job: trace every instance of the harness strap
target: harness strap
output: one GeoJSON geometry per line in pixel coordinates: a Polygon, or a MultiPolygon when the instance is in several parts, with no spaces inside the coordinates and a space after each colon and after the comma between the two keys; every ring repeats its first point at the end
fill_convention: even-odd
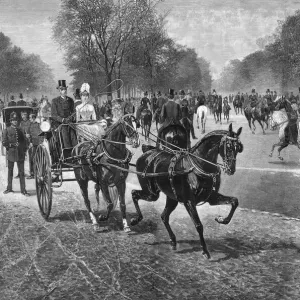
{"type": "Polygon", "coordinates": [[[174,186],[173,179],[175,175],[175,174],[174,170],[179,158],[181,157],[180,153],[176,153],[172,158],[170,162],[170,164],[168,170],[168,176],[172,190],[176,200],[179,201],[177,195],[176,191],[174,186]]]}

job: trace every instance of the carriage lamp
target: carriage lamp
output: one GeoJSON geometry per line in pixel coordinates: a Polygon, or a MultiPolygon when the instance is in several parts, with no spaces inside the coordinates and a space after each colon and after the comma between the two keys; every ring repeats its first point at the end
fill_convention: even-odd
{"type": "Polygon", "coordinates": [[[47,121],[42,121],[40,124],[40,128],[42,131],[43,132],[49,132],[51,128],[51,126],[49,122],[47,121]]]}

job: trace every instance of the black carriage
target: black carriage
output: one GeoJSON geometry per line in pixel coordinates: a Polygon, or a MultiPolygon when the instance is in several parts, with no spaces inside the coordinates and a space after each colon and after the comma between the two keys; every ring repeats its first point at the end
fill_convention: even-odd
{"type": "MultiPolygon", "coordinates": [[[[11,107],[7,107],[3,109],[2,114],[2,119],[0,125],[1,135],[0,135],[2,140],[2,133],[4,130],[6,128],[10,126],[10,116],[12,112],[16,113],[20,124],[21,118],[21,113],[23,112],[27,112],[28,115],[33,112],[33,109],[31,107],[27,106],[13,106],[11,107]]],[[[1,152],[4,157],[6,154],[6,150],[4,146],[2,145],[2,141],[1,144],[1,152]]]]}
{"type": "Polygon", "coordinates": [[[35,156],[35,178],[37,198],[40,211],[44,219],[48,219],[51,211],[52,203],[52,196],[53,188],[57,188],[61,187],[63,182],[70,181],[76,181],[75,177],[73,178],[65,178],[64,174],[67,172],[71,172],[76,165],[74,163],[75,160],[71,155],[73,148],[64,147],[61,132],[63,126],[70,126],[67,124],[62,124],[58,127],[54,129],[51,125],[50,120],[48,120],[41,123],[40,127],[42,131],[41,135],[44,137],[43,141],[37,148],[35,156]]]}

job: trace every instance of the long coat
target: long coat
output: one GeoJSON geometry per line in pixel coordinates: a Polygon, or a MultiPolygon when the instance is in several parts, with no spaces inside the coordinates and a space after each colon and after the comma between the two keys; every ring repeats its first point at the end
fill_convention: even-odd
{"type": "Polygon", "coordinates": [[[7,150],[7,157],[8,161],[14,162],[23,161],[25,160],[25,154],[27,150],[28,146],[28,144],[25,136],[23,131],[20,127],[16,127],[10,126],[3,131],[3,139],[2,143],[3,145],[7,150]]]}
{"type": "Polygon", "coordinates": [[[173,101],[169,100],[168,102],[163,105],[160,117],[161,121],[164,124],[162,125],[166,125],[172,121],[172,120],[176,122],[176,123],[180,123],[180,119],[182,118],[181,106],[173,101]]]}
{"type": "MultiPolygon", "coordinates": [[[[55,97],[52,101],[51,108],[51,115],[52,119],[56,125],[58,125],[63,122],[62,121],[63,118],[67,118],[69,117],[75,112],[74,103],[73,99],[67,96],[66,95],[66,99],[64,99],[60,96],[56,98],[55,97]]],[[[74,118],[75,120],[75,114],[74,116],[73,120],[74,118]]]]}

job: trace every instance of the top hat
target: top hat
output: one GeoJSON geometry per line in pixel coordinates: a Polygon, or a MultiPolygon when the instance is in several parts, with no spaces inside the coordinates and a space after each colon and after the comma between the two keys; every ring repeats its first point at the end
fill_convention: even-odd
{"type": "Polygon", "coordinates": [[[181,90],[180,93],[180,95],[185,95],[185,94],[184,90],[181,90]]]}
{"type": "Polygon", "coordinates": [[[73,94],[76,100],[77,99],[81,99],[80,94],[80,90],[78,87],[75,91],[75,93],[73,94]]]}
{"type": "Polygon", "coordinates": [[[202,93],[202,90],[200,88],[199,93],[202,93]]]}
{"type": "Polygon", "coordinates": [[[14,96],[12,95],[10,99],[13,100],[14,100],[14,96]]]}
{"type": "Polygon", "coordinates": [[[270,91],[270,89],[267,89],[266,93],[269,93],[270,91]]]}
{"type": "Polygon", "coordinates": [[[18,119],[16,112],[12,112],[10,115],[10,121],[17,121],[18,119]]]}
{"type": "Polygon", "coordinates": [[[22,99],[23,99],[23,97],[22,93],[20,93],[19,98],[22,99]]]}
{"type": "Polygon", "coordinates": [[[159,97],[161,94],[161,92],[159,90],[157,94],[159,97]]]}
{"type": "Polygon", "coordinates": [[[144,95],[147,96],[148,94],[147,90],[146,92],[145,90],[144,95]]]}
{"type": "Polygon", "coordinates": [[[252,93],[255,93],[255,89],[252,89],[252,93]]]}
{"type": "Polygon", "coordinates": [[[216,92],[215,88],[214,90],[213,88],[213,93],[216,92]]]}
{"type": "Polygon", "coordinates": [[[174,89],[169,89],[169,95],[170,97],[174,97],[174,89]]]}
{"type": "Polygon", "coordinates": [[[66,80],[58,80],[58,85],[57,89],[61,88],[61,87],[65,88],[69,88],[66,86],[66,80]]]}

